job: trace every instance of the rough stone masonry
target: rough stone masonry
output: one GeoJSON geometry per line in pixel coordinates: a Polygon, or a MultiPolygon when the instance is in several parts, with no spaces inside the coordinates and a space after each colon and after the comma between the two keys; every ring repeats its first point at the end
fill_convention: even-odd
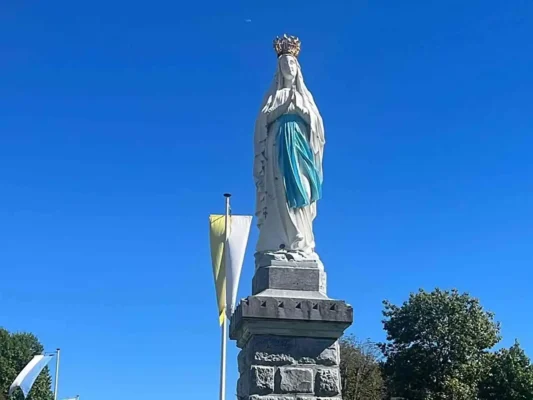
{"type": "Polygon", "coordinates": [[[253,283],[253,295],[241,301],[231,321],[230,338],[237,341],[240,351],[238,361],[240,375],[237,386],[238,400],[337,400],[342,399],[339,369],[340,357],[338,339],[353,321],[353,309],[344,302],[328,298],[326,294],[325,273],[318,262],[279,261],[258,259],[256,263],[256,271],[253,283]]]}

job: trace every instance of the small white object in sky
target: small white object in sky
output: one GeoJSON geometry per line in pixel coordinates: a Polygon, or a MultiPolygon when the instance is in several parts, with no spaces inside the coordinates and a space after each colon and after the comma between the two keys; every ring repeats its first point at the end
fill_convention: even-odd
{"type": "Polygon", "coordinates": [[[247,23],[251,23],[253,21],[250,19],[245,19],[246,24],[247,23]]]}

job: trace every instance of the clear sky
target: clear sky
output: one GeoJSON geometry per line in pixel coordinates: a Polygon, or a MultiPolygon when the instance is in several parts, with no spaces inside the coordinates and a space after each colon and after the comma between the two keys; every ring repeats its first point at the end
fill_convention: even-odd
{"type": "MultiPolygon", "coordinates": [[[[275,69],[272,38],[285,32],[302,37],[301,62],[305,78],[323,115],[326,131],[325,184],[316,224],[317,248],[328,272],[330,296],[347,300],[354,308],[355,322],[350,331],[362,338],[383,339],[381,316],[383,298],[399,303],[419,288],[456,288],[473,294],[502,321],[503,346],[517,338],[533,357],[533,267],[533,2],[528,0],[356,1],[101,1],[32,2],[8,0],[0,4],[0,324],[10,330],[35,332],[49,350],[63,348],[60,397],[80,394],[83,399],[216,398],[218,393],[219,333],[208,245],[208,214],[223,212],[223,191],[233,192],[233,212],[245,214],[254,212],[254,186],[251,173],[253,125],[261,101],[275,69]]],[[[256,232],[254,227],[238,296],[250,295],[256,232]]],[[[228,355],[228,399],[235,393],[236,350],[231,342],[228,355]]]]}

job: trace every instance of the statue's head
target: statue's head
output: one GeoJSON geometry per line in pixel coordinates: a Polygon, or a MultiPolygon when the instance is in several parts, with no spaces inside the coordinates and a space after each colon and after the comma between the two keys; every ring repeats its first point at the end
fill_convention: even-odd
{"type": "Polygon", "coordinates": [[[294,56],[290,55],[282,55],[279,59],[280,70],[283,76],[283,78],[289,81],[294,81],[297,75],[299,69],[297,60],[294,56]]]}

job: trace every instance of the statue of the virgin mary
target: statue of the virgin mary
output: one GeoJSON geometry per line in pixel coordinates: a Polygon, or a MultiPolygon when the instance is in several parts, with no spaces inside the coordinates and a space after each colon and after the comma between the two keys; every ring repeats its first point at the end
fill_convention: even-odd
{"type": "Polygon", "coordinates": [[[285,35],[274,40],[274,48],[278,56],[276,72],[272,84],[265,97],[255,127],[255,147],[254,174],[257,190],[256,214],[260,233],[256,249],[257,253],[272,254],[276,258],[292,260],[317,260],[313,230],[313,222],[317,213],[316,205],[322,194],[322,163],[325,140],[323,122],[312,96],[305,85],[298,59],[301,43],[297,37],[285,35]]]}

